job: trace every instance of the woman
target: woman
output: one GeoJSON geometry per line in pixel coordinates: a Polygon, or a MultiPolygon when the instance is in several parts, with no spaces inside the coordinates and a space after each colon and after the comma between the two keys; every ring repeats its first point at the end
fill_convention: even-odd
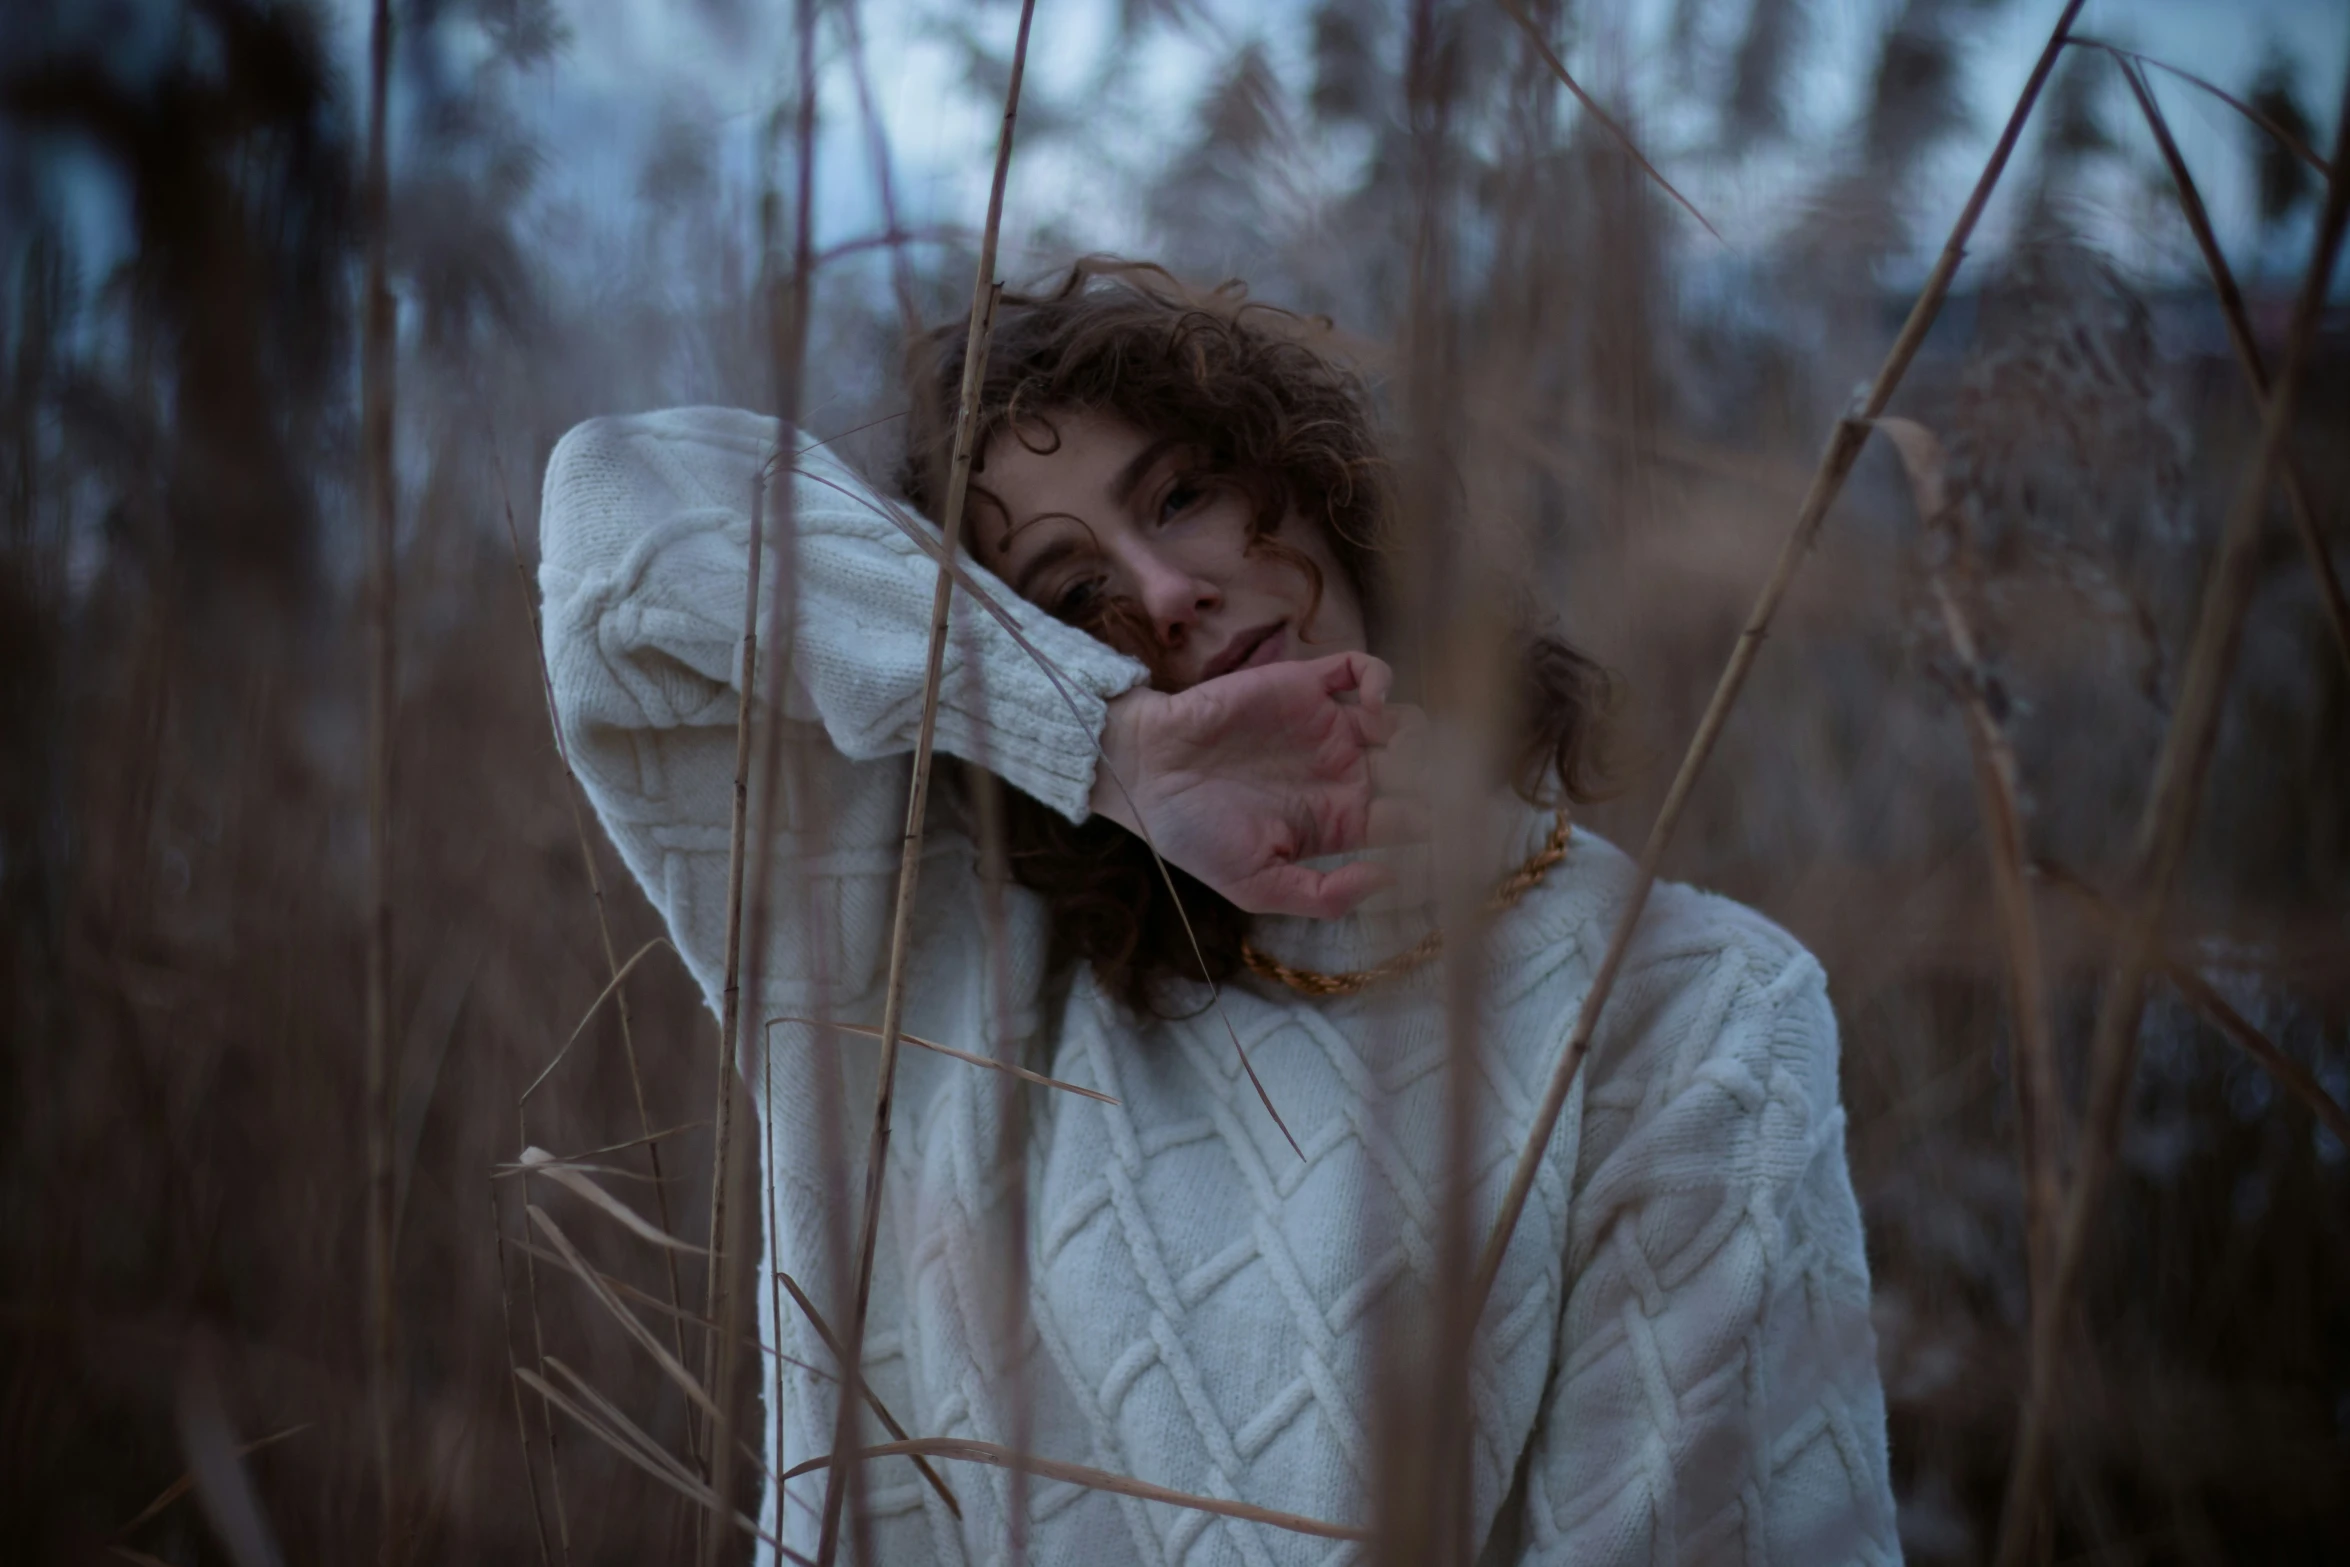
{"type": "MultiPolygon", "coordinates": [[[[985,369],[965,568],[1002,619],[959,594],[936,731],[941,748],[1006,783],[1013,886],[982,877],[966,798],[942,790],[927,828],[904,1027],[913,1035],[993,1056],[1007,1037],[1033,1068],[1116,1101],[1026,1089],[1010,1166],[998,1076],[923,1050],[902,1055],[865,1362],[872,1389],[913,1434],[986,1439],[1188,1491],[1365,1528],[1375,1522],[1381,1364],[1409,1350],[1440,1287],[1447,1036],[1432,882],[1405,843],[1425,835],[1423,719],[1387,698],[1379,552],[1394,510],[1362,389],[1308,323],[1138,267],[1089,265],[1046,295],[1002,297],[985,369]],[[1180,914],[1134,828],[1174,866],[1180,914]]],[[[1820,969],[1786,934],[1734,903],[1660,886],[1491,1292],[1470,1365],[1469,1524],[1486,1562],[1897,1560],[1862,1239],[1842,1149],[1834,1022],[1820,969]]],[[[580,426],[551,459],[543,522],[547,640],[562,724],[594,803],[714,1006],[722,981],[739,639],[754,478],[779,440],[771,420],[694,408],[580,426]]],[[[877,1020],[935,568],[905,517],[822,452],[786,445],[794,514],[787,730],[758,1018],[877,1020]]],[[[1446,842],[1499,896],[1483,937],[1470,1224],[1481,1238],[1629,884],[1628,861],[1566,820],[1585,781],[1597,677],[1564,643],[1518,634],[1513,798],[1446,842]]],[[[875,1053],[795,1021],[767,1022],[771,1058],[745,1058],[771,1153],[768,1258],[825,1303],[838,1287],[875,1053]]],[[[1019,1506],[1030,1561],[1327,1561],[1354,1548],[1268,1526],[1037,1479],[1019,1506]]],[[[1004,1471],[949,1465],[960,1518],[903,1458],[871,1462],[865,1508],[882,1562],[1002,1560],[1022,1487],[1004,1471]]],[[[831,1448],[836,1407],[819,1336],[761,1291],[762,1336],[786,1355],[781,1470],[831,1448]]],[[[904,489],[935,514],[964,336],[956,324],[921,345],[904,489]]],[[[821,1472],[770,1491],[766,1522],[804,1552],[815,1534],[821,1472]]]]}

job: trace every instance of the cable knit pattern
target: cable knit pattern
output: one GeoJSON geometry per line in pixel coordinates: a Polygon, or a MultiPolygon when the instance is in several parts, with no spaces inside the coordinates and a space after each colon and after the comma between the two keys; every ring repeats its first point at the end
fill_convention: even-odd
{"type": "MultiPolygon", "coordinates": [[[[1042,904],[1012,888],[1000,955],[988,952],[975,854],[945,791],[928,826],[906,1024],[911,1033],[993,1055],[1000,1022],[1028,1063],[1120,1102],[1028,1089],[1029,1145],[1005,1179],[997,1076],[918,1050],[903,1055],[867,1350],[872,1384],[912,1432],[1012,1443],[1025,1413],[1036,1451],[1182,1489],[1363,1527],[1370,1524],[1377,1317],[1408,1333],[1436,1291],[1446,1048],[1437,968],[1339,1002],[1238,985],[1184,1021],[1137,1021],[1081,974],[1051,981],[1042,904]],[[1004,1352],[1006,1256],[1022,1219],[1029,1262],[1023,1340],[1004,1352]],[[1305,1154],[1293,1154],[1240,1070],[1235,1033],[1305,1154]]],[[[1488,1563],[1888,1562],[1898,1560],[1861,1231],[1844,1159],[1834,1023],[1820,969],[1787,935],[1742,907],[1682,887],[1659,886],[1481,1321],[1471,1372],[1473,1521],[1488,1563]]],[[[545,627],[560,721],[594,806],[715,1008],[721,977],[743,579],[754,475],[776,439],[773,422],[729,410],[691,409],[583,424],[554,453],[543,508],[545,627]]],[[[910,520],[827,457],[795,460],[793,549],[767,558],[793,576],[792,667],[760,1017],[877,1019],[934,569],[910,520]]],[[[1581,832],[1568,859],[1488,934],[1471,1211],[1482,1235],[1631,880],[1628,861],[1581,832]]],[[[1081,820],[1107,701],[1143,680],[1143,669],[972,572],[1029,646],[958,593],[938,742],[1081,820]]],[[[872,1045],[770,1022],[771,1058],[745,1059],[773,1150],[771,1259],[827,1304],[843,1292],[845,1227],[874,1090],[872,1045]]],[[[1028,1559],[1053,1564],[1333,1563],[1358,1559],[1359,1547],[1059,1483],[1028,1488],[1028,1559]]],[[[903,1459],[871,1464],[865,1506],[881,1562],[1005,1560],[1011,1476],[949,1464],[960,1524],[903,1459]]],[[[1260,920],[1258,942],[1287,962],[1349,968],[1399,949],[1428,929],[1426,909],[1401,906],[1327,923],[1260,920]]],[[[786,1362],[783,1467],[830,1448],[835,1385],[786,1362]]],[[[766,1524],[810,1550],[822,1475],[768,1492],[766,1524]]],[[[777,1323],[761,1291],[761,1337],[808,1366],[829,1358],[794,1311],[777,1323]]],[[[1519,811],[1502,837],[1497,871],[1540,843],[1548,815],[1519,811]]]]}

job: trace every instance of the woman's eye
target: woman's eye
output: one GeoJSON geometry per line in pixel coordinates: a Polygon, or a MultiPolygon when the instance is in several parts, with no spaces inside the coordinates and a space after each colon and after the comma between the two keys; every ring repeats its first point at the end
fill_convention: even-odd
{"type": "Polygon", "coordinates": [[[1186,478],[1178,481],[1165,492],[1160,505],[1159,521],[1163,524],[1172,520],[1198,503],[1207,494],[1207,485],[1186,478]]]}
{"type": "Polygon", "coordinates": [[[1083,616],[1098,607],[1103,583],[1099,577],[1088,577],[1075,580],[1061,589],[1053,597],[1049,611],[1057,618],[1068,620],[1083,616]]]}

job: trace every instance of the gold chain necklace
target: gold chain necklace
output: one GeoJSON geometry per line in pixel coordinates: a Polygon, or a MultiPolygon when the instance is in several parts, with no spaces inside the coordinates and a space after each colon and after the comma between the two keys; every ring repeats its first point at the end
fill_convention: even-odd
{"type": "MultiPolygon", "coordinates": [[[[1279,962],[1245,939],[1240,953],[1249,971],[1312,998],[1348,997],[1425,964],[1442,949],[1442,930],[1436,929],[1410,948],[1367,968],[1334,974],[1293,967],[1279,962]]],[[[1489,906],[1495,914],[1511,908],[1544,879],[1548,872],[1567,857],[1571,828],[1568,806],[1560,804],[1555,823],[1544,844],[1499,885],[1489,906]]]]}

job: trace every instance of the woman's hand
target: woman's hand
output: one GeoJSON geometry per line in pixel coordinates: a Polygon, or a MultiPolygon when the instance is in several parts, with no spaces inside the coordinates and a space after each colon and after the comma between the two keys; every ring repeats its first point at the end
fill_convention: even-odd
{"type": "Polygon", "coordinates": [[[1417,710],[1385,703],[1393,672],[1367,653],[1346,653],[1310,662],[1283,662],[1235,672],[1172,694],[1139,688],[1112,701],[1091,802],[1094,811],[1146,836],[1165,857],[1247,912],[1337,918],[1394,878],[1385,868],[1363,862],[1318,872],[1297,861],[1426,836],[1426,811],[1411,787],[1409,760],[1425,724],[1417,710]]]}

